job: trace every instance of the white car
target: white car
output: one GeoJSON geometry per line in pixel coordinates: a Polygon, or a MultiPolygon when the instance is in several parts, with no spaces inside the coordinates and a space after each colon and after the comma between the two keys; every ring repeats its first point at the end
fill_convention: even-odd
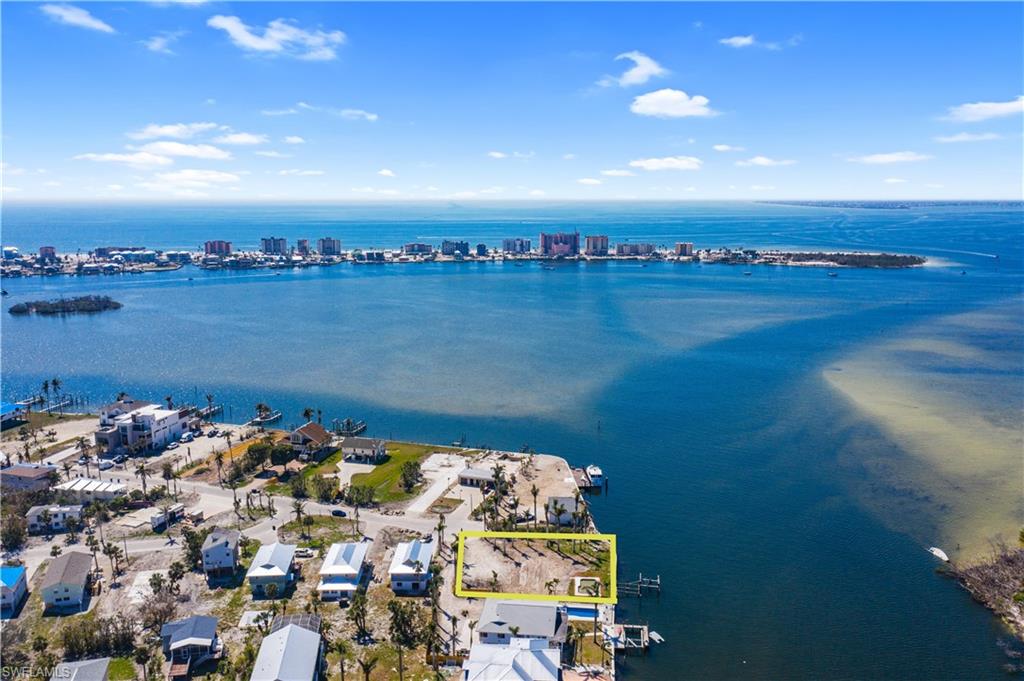
{"type": "Polygon", "coordinates": [[[179,443],[177,442],[170,442],[166,447],[167,450],[171,450],[175,449],[179,447],[179,443]]]}
{"type": "Polygon", "coordinates": [[[99,470],[107,470],[114,467],[114,463],[110,460],[103,459],[98,464],[99,470]]]}

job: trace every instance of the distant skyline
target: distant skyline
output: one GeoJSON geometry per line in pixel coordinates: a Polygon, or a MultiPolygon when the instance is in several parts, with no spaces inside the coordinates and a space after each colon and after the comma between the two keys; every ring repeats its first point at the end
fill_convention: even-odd
{"type": "Polygon", "coordinates": [[[1022,199],[1024,7],[1018,3],[801,4],[656,3],[517,3],[234,3],[170,0],[161,2],[3,3],[3,200],[234,201],[893,199],[1022,199]]]}

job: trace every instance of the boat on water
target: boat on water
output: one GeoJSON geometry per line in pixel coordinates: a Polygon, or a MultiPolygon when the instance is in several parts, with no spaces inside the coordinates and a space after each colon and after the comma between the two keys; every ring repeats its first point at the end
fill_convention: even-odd
{"type": "Polygon", "coordinates": [[[743,274],[745,276],[751,276],[752,274],[752,272],[748,270],[749,271],[744,271],[743,274]]]}
{"type": "Polygon", "coordinates": [[[590,479],[591,486],[598,487],[603,486],[605,480],[602,469],[596,465],[593,464],[586,467],[585,471],[590,479]]]}
{"type": "Polygon", "coordinates": [[[941,549],[936,547],[930,547],[927,551],[944,562],[949,562],[949,558],[947,554],[941,549]]]}
{"type": "Polygon", "coordinates": [[[279,410],[274,410],[272,411],[264,412],[258,415],[245,424],[248,426],[260,426],[280,420],[282,417],[282,412],[279,410]]]}
{"type": "Polygon", "coordinates": [[[827,274],[828,277],[832,277],[834,278],[838,276],[838,273],[837,273],[833,271],[829,271],[827,274]]]}
{"type": "Polygon", "coordinates": [[[363,420],[356,421],[351,418],[346,418],[338,422],[336,418],[334,422],[336,432],[345,437],[358,435],[364,432],[367,428],[367,423],[363,420]]]}

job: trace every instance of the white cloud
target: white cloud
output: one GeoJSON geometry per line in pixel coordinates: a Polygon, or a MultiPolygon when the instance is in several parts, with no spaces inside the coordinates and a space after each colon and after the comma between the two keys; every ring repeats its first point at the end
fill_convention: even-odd
{"type": "Polygon", "coordinates": [[[176,156],[215,160],[224,160],[231,159],[232,155],[229,151],[207,144],[189,144],[173,141],[159,141],[149,143],[141,147],[141,151],[167,156],[176,156]]]}
{"type": "Polygon", "coordinates": [[[716,144],[712,146],[714,150],[720,152],[734,152],[743,151],[746,149],[741,146],[737,146],[726,144],[716,144]]]}
{"type": "Polygon", "coordinates": [[[11,176],[18,175],[24,175],[26,171],[24,168],[18,167],[6,162],[0,162],[0,173],[11,176]]]}
{"type": "Polygon", "coordinates": [[[347,108],[339,111],[337,115],[350,120],[363,120],[373,122],[378,120],[379,118],[378,114],[359,109],[347,108]]]}
{"type": "Polygon", "coordinates": [[[185,33],[181,31],[166,31],[140,42],[151,51],[171,55],[176,53],[170,49],[171,45],[179,40],[185,33]]]}
{"type": "Polygon", "coordinates": [[[567,153],[562,155],[562,159],[565,160],[572,160],[576,158],[576,154],[572,153],[567,153]]]}
{"type": "Polygon", "coordinates": [[[925,186],[929,188],[935,189],[944,188],[944,184],[934,183],[927,183],[925,186]]]}
{"type": "Polygon", "coordinates": [[[156,174],[156,182],[148,182],[140,183],[140,186],[150,189],[166,190],[171,189],[184,189],[205,188],[220,185],[231,184],[239,182],[240,178],[237,174],[214,170],[196,169],[184,169],[177,171],[156,174]]]}
{"type": "Polygon", "coordinates": [[[746,160],[736,161],[735,165],[741,167],[767,167],[793,165],[797,161],[788,159],[779,160],[759,155],[746,160]]]}
{"type": "Polygon", "coordinates": [[[650,171],[671,170],[699,170],[702,166],[703,161],[699,158],[688,156],[673,156],[675,157],[651,158],[634,160],[629,163],[629,167],[639,168],[650,171]]]}
{"type": "Polygon", "coordinates": [[[62,186],[62,183],[58,181],[48,181],[43,183],[44,186],[49,187],[58,187],[62,186]]]}
{"type": "Polygon", "coordinates": [[[757,184],[749,186],[752,191],[767,191],[774,190],[776,186],[764,185],[760,185],[757,184]]]}
{"type": "Polygon", "coordinates": [[[535,189],[528,192],[529,197],[530,196],[537,196],[537,197],[546,195],[546,191],[538,189],[535,189]]]}
{"type": "Polygon", "coordinates": [[[381,189],[367,186],[365,187],[354,187],[349,190],[354,193],[365,194],[388,195],[398,195],[400,192],[394,189],[381,189]]]}
{"type": "Polygon", "coordinates": [[[725,45],[735,48],[741,48],[755,45],[756,39],[754,35],[750,35],[742,36],[738,35],[727,38],[721,39],[720,38],[719,43],[725,45]]]}
{"type": "Polygon", "coordinates": [[[190,138],[200,133],[217,128],[217,124],[210,122],[201,122],[197,123],[182,123],[159,125],[161,124],[151,124],[137,131],[128,133],[128,137],[140,140],[167,137],[182,139],[190,138]]]}
{"type": "Polygon", "coordinates": [[[20,187],[4,185],[0,189],[0,194],[5,193],[16,193],[22,191],[20,187]]]}
{"type": "Polygon", "coordinates": [[[488,195],[493,194],[498,194],[506,192],[506,188],[501,186],[492,186],[479,190],[479,193],[488,195]]]}
{"type": "Polygon", "coordinates": [[[667,75],[669,72],[650,57],[638,51],[630,51],[616,56],[615,60],[630,60],[634,64],[619,77],[607,76],[598,81],[599,86],[606,87],[616,85],[623,87],[642,84],[653,78],[667,75]]]}
{"type": "Polygon", "coordinates": [[[131,153],[87,153],[74,156],[73,160],[86,160],[98,162],[120,163],[135,167],[147,167],[171,165],[174,161],[166,156],[143,151],[138,151],[131,153]]]}
{"type": "Polygon", "coordinates": [[[430,192],[434,192],[439,191],[439,188],[435,186],[431,185],[431,186],[426,187],[426,191],[430,192]]]}
{"type": "Polygon", "coordinates": [[[577,180],[577,184],[593,186],[603,184],[602,180],[593,178],[581,178],[577,180]]]}
{"type": "Polygon", "coordinates": [[[255,155],[271,158],[290,158],[293,156],[290,154],[285,154],[275,150],[270,151],[255,151],[255,155]]]}
{"type": "Polygon", "coordinates": [[[261,110],[260,114],[267,116],[281,116],[298,114],[300,112],[295,108],[290,108],[283,109],[267,109],[261,110]]]}
{"type": "Polygon", "coordinates": [[[58,23],[108,33],[116,33],[115,29],[108,24],[96,18],[86,10],[75,6],[64,4],[44,4],[40,8],[45,14],[58,23]]]}
{"type": "Polygon", "coordinates": [[[535,157],[535,152],[533,151],[526,152],[514,151],[512,155],[516,158],[523,159],[529,159],[535,157]]]}
{"type": "Polygon", "coordinates": [[[124,186],[119,184],[108,184],[105,188],[111,191],[122,191],[124,188],[124,186]]]}
{"type": "Polygon", "coordinates": [[[293,135],[284,137],[283,141],[288,144],[305,144],[305,139],[299,136],[293,135]]]}
{"type": "Polygon", "coordinates": [[[975,122],[1013,115],[1024,112],[1024,96],[1020,96],[1015,99],[1003,102],[981,102],[967,103],[949,108],[946,119],[965,122],[975,122]]]}
{"type": "Polygon", "coordinates": [[[278,171],[278,175],[287,176],[320,176],[325,174],[325,171],[321,170],[312,170],[290,169],[278,171]]]}
{"type": "Polygon", "coordinates": [[[614,177],[621,177],[632,176],[636,175],[631,171],[622,169],[611,169],[607,170],[602,170],[601,173],[602,175],[614,177]]]}
{"type": "Polygon", "coordinates": [[[983,133],[976,133],[963,132],[946,136],[938,136],[933,139],[937,142],[944,143],[958,143],[984,141],[996,140],[1002,138],[998,134],[989,132],[983,133]]]}
{"type": "Polygon", "coordinates": [[[899,152],[881,153],[849,158],[848,161],[872,165],[879,165],[899,163],[924,161],[933,157],[911,151],[901,151],[899,152]]]}
{"type": "Polygon", "coordinates": [[[276,19],[270,22],[261,34],[259,29],[254,30],[245,24],[236,16],[215,15],[206,22],[208,26],[225,31],[236,46],[248,51],[262,53],[293,56],[305,60],[332,60],[336,58],[335,47],[345,42],[345,34],[340,31],[305,30],[295,26],[291,20],[283,19],[276,19]]]}
{"type": "Polygon", "coordinates": [[[885,178],[884,182],[888,184],[902,184],[907,182],[907,179],[895,177],[885,178]]]}
{"type": "Polygon", "coordinates": [[[227,133],[216,138],[212,141],[223,144],[249,146],[266,143],[268,140],[267,136],[263,134],[257,134],[242,132],[227,133]]]}
{"type": "Polygon", "coordinates": [[[667,88],[636,96],[630,108],[632,112],[640,115],[664,118],[697,117],[715,116],[717,112],[709,108],[709,101],[706,97],[698,95],[691,97],[681,90],[667,88]]]}
{"type": "Polygon", "coordinates": [[[508,156],[506,153],[498,151],[491,151],[486,154],[490,157],[496,159],[503,159],[508,156]]]}
{"type": "Polygon", "coordinates": [[[386,177],[393,178],[397,176],[395,172],[387,168],[383,168],[377,172],[378,175],[386,177]]]}

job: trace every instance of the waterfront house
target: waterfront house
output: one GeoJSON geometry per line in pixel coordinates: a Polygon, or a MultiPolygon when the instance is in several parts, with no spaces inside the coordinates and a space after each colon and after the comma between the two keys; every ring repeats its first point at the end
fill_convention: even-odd
{"type": "Polygon", "coordinates": [[[53,669],[49,681],[107,681],[111,657],[100,658],[59,663],[53,669]]]}
{"type": "Polygon", "coordinates": [[[179,439],[191,426],[194,411],[191,407],[173,408],[169,409],[157,404],[133,400],[128,398],[107,405],[100,410],[100,426],[94,434],[95,441],[102,451],[111,453],[122,450],[146,449],[159,448],[179,439]]]}
{"type": "Polygon", "coordinates": [[[0,610],[15,612],[27,593],[27,580],[25,566],[0,566],[0,610]]]}
{"type": "Polygon", "coordinates": [[[201,548],[202,558],[202,567],[207,578],[212,578],[233,575],[238,568],[239,556],[239,544],[240,534],[237,530],[214,528],[206,537],[201,548]]]}
{"type": "Polygon", "coordinates": [[[127,494],[127,488],[125,484],[109,480],[101,480],[82,477],[66,481],[55,486],[55,490],[64,498],[79,504],[87,505],[94,501],[108,501],[127,494]]]}
{"type": "Polygon", "coordinates": [[[292,431],[289,438],[293,450],[300,458],[317,458],[323,452],[329,448],[332,438],[330,433],[317,423],[311,421],[292,431]]]}
{"type": "Polygon", "coordinates": [[[433,539],[426,541],[417,539],[410,542],[399,543],[395,550],[389,569],[392,590],[396,593],[423,593],[430,578],[429,567],[435,548],[435,543],[433,539]]]}
{"type": "Polygon", "coordinates": [[[549,647],[559,648],[565,642],[569,621],[566,607],[554,603],[529,601],[486,599],[476,629],[481,644],[508,644],[513,637],[539,640],[549,647]]]}
{"type": "Polygon", "coordinates": [[[344,438],[341,443],[341,449],[344,459],[355,462],[378,464],[383,462],[386,456],[386,444],[384,440],[352,436],[344,438]]]}
{"type": "Polygon", "coordinates": [[[67,530],[67,520],[73,519],[81,525],[83,505],[41,505],[30,507],[26,513],[27,528],[30,533],[63,532],[67,530]]]}
{"type": "Polygon", "coordinates": [[[542,640],[520,638],[514,638],[505,645],[473,645],[468,658],[463,664],[461,679],[465,681],[493,681],[498,680],[535,681],[557,681],[561,678],[559,649],[548,647],[542,640]]]}
{"type": "Polygon", "coordinates": [[[325,557],[320,572],[320,582],[316,589],[323,600],[348,599],[352,593],[356,591],[361,583],[366,554],[369,546],[369,542],[332,543],[325,557]]]}
{"type": "Polygon", "coordinates": [[[573,519],[572,514],[578,510],[577,500],[575,496],[550,496],[545,504],[545,508],[547,517],[547,523],[557,525],[568,525],[573,523],[573,519]],[[561,515],[557,514],[557,509],[562,509],[561,515]]]}
{"type": "Polygon", "coordinates": [[[218,618],[206,616],[193,616],[188,618],[164,624],[160,633],[163,653],[171,662],[169,677],[171,679],[187,677],[191,669],[214,657],[220,653],[222,646],[217,634],[218,618]]]}
{"type": "Polygon", "coordinates": [[[314,681],[320,678],[323,661],[322,640],[319,631],[319,618],[308,616],[309,624],[298,623],[290,619],[276,618],[269,634],[263,638],[253,668],[249,681],[314,681]]]}
{"type": "Polygon", "coordinates": [[[57,477],[57,467],[51,465],[27,463],[19,463],[0,470],[0,488],[5,493],[28,492],[46,491],[57,477]]]}
{"type": "Polygon", "coordinates": [[[276,542],[269,545],[263,545],[257,552],[246,575],[254,596],[265,596],[267,587],[272,584],[276,586],[278,596],[283,595],[293,579],[293,563],[296,546],[276,542]]]}
{"type": "Polygon", "coordinates": [[[459,485],[466,486],[482,489],[486,489],[493,486],[494,482],[494,476],[493,471],[480,468],[468,467],[459,473],[459,485]]]}
{"type": "Polygon", "coordinates": [[[46,608],[71,609],[79,609],[87,601],[94,558],[88,553],[73,551],[58,556],[50,562],[40,589],[42,598],[46,608]]]}

